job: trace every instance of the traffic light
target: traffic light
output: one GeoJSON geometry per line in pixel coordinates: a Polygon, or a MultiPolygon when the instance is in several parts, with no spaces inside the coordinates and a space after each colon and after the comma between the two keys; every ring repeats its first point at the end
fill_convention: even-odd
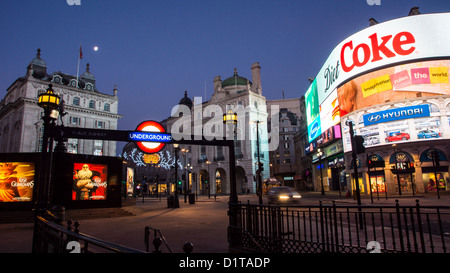
{"type": "Polygon", "coordinates": [[[178,182],[178,185],[181,185],[182,183],[182,181],[180,179],[178,182]]]}
{"type": "Polygon", "coordinates": [[[260,171],[261,173],[264,169],[264,167],[262,162],[259,162],[259,168],[258,168],[260,171]]]}
{"type": "Polygon", "coordinates": [[[354,136],[355,150],[356,154],[360,154],[365,152],[364,139],[364,137],[360,135],[356,135],[354,136]]]}
{"type": "Polygon", "coordinates": [[[367,163],[368,168],[372,168],[373,166],[373,162],[370,158],[369,160],[368,158],[367,163]]]}

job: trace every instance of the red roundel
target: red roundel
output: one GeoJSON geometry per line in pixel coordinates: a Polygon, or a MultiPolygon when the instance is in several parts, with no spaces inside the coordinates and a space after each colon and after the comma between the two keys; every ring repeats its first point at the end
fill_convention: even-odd
{"type": "MultiPolygon", "coordinates": [[[[165,131],[162,125],[155,121],[144,121],[137,126],[136,131],[153,132],[159,132],[164,133],[165,131]]],[[[136,142],[136,143],[141,150],[146,153],[156,153],[160,151],[165,145],[164,143],[154,142],[136,142]]]]}

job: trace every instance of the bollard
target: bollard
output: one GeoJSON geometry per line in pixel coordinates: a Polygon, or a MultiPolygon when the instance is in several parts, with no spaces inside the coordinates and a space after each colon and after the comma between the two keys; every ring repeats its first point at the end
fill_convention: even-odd
{"type": "Polygon", "coordinates": [[[183,251],[186,253],[192,253],[193,249],[193,244],[189,242],[186,242],[183,246],[183,251]]]}

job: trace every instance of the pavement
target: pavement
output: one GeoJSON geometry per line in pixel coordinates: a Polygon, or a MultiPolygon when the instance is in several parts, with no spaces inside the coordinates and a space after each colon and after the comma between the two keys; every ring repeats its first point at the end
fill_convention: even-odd
{"type": "MultiPolygon", "coordinates": [[[[183,253],[183,246],[187,241],[194,245],[193,253],[228,253],[227,231],[228,223],[228,196],[218,196],[217,198],[200,195],[194,204],[189,204],[189,199],[184,203],[184,196],[180,195],[179,200],[180,208],[168,208],[167,197],[157,198],[153,197],[137,198],[135,205],[122,208],[135,214],[131,216],[102,217],[87,219],[72,219],[80,222],[80,232],[106,241],[145,251],[144,232],[146,226],[159,230],[166,239],[171,250],[175,253],[183,253]]],[[[33,231],[33,223],[9,223],[0,225],[0,253],[30,253],[33,231]]],[[[361,199],[361,205],[395,205],[397,199],[400,205],[415,205],[418,199],[421,206],[450,206],[450,192],[441,192],[439,200],[436,193],[416,194],[416,197],[411,194],[399,196],[390,196],[386,199],[384,195],[374,195],[372,200],[369,195],[363,195],[361,199]]],[[[319,192],[301,192],[303,205],[318,205],[320,200],[324,204],[331,204],[334,200],[336,204],[357,205],[356,200],[346,197],[344,193],[334,192],[326,192],[324,196],[319,192]]],[[[243,203],[258,203],[258,198],[253,195],[238,195],[239,201],[243,203]]],[[[170,251],[164,244],[161,249],[164,254],[170,251]]]]}

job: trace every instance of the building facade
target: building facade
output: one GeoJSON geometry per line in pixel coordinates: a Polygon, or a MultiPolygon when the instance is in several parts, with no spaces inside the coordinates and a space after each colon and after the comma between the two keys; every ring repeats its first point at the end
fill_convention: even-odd
{"type": "MultiPolygon", "coordinates": [[[[89,64],[87,64],[86,70],[79,78],[59,71],[48,74],[46,62],[41,58],[40,48],[37,54],[27,67],[26,75],[17,79],[7,88],[7,92],[0,104],[0,152],[4,153],[23,152],[41,152],[43,129],[43,110],[37,104],[39,94],[45,92],[49,85],[52,84],[54,92],[59,95],[64,103],[64,109],[67,114],[57,119],[55,123],[70,127],[107,129],[116,130],[119,117],[118,106],[117,87],[115,86],[112,95],[103,93],[98,90],[95,83],[95,77],[90,71],[89,64]]],[[[72,153],[111,156],[116,156],[116,145],[115,141],[69,139],[66,144],[67,152],[72,153]]]]}
{"type": "MultiPolygon", "coordinates": [[[[267,102],[268,108],[272,109],[271,105],[276,105],[280,111],[276,116],[279,120],[279,144],[276,150],[269,152],[270,162],[271,177],[273,177],[284,185],[293,187],[300,188],[299,184],[295,182],[297,174],[296,169],[296,155],[294,139],[295,134],[299,132],[303,117],[301,110],[301,102],[300,98],[295,98],[293,99],[271,100],[267,102]]],[[[273,114],[269,111],[269,118],[273,114]]]]}
{"type": "MultiPolygon", "coordinates": [[[[262,93],[260,67],[259,63],[254,63],[251,67],[252,81],[239,75],[235,69],[234,74],[223,81],[220,76],[215,77],[213,84],[214,91],[209,101],[202,101],[202,97],[196,97],[192,100],[188,97],[187,90],[179,102],[172,110],[172,115],[160,123],[171,133],[174,138],[190,138],[191,135],[203,137],[207,139],[230,139],[235,141],[235,146],[237,193],[256,193],[258,185],[257,180],[258,161],[262,164],[264,170],[260,173],[262,181],[269,178],[268,128],[268,116],[266,100],[262,93]],[[237,124],[224,125],[222,116],[229,111],[237,114],[237,124]]],[[[139,176],[135,176],[137,180],[143,180],[144,175],[149,182],[149,191],[167,192],[172,193],[176,188],[180,192],[184,191],[204,195],[230,194],[230,185],[229,152],[226,147],[202,145],[201,146],[181,145],[177,148],[172,145],[166,145],[164,149],[158,153],[159,157],[159,163],[141,171],[139,176]],[[175,168],[177,168],[177,177],[175,177],[175,168]]],[[[133,145],[127,145],[124,154],[128,155],[140,153],[133,145]]]]}

